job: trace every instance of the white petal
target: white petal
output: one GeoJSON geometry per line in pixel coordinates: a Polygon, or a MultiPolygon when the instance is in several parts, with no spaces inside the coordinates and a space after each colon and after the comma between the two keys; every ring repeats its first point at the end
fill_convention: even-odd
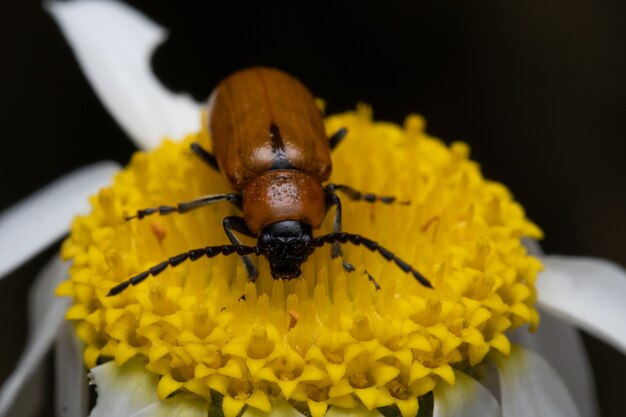
{"type": "Polygon", "coordinates": [[[45,319],[53,305],[57,304],[61,301],[67,304],[67,300],[55,296],[54,291],[59,284],[68,277],[70,262],[61,260],[58,254],[54,255],[39,273],[29,291],[28,300],[29,335],[36,338],[37,334],[36,328],[41,321],[45,319]]]}
{"type": "Polygon", "coordinates": [[[507,359],[501,356],[496,359],[500,377],[501,398],[503,417],[547,416],[554,417],[576,417],[580,415],[567,388],[554,369],[538,354],[513,344],[511,354],[507,359]]]}
{"type": "Polygon", "coordinates": [[[450,386],[442,383],[438,384],[434,392],[434,402],[433,417],[501,417],[501,412],[500,407],[495,397],[481,384],[469,376],[459,371],[455,371],[456,382],[454,386],[450,386]]]}
{"type": "MultiPolygon", "coordinates": [[[[594,381],[591,368],[581,335],[569,321],[561,320],[542,308],[538,306],[541,318],[540,325],[535,333],[528,332],[527,328],[520,328],[511,335],[511,341],[537,352],[552,365],[565,382],[583,416],[594,417],[598,415],[598,405],[595,392],[594,381]]],[[[530,254],[538,257],[543,255],[542,247],[535,239],[524,238],[523,242],[530,254]]]]}
{"type": "Polygon", "coordinates": [[[83,417],[87,415],[88,409],[88,386],[85,367],[83,363],[83,356],[82,354],[84,347],[76,335],[74,327],[66,320],[60,328],[55,345],[55,408],[57,417],[83,417]]]}
{"type": "Polygon", "coordinates": [[[181,417],[204,417],[208,416],[209,404],[207,401],[199,399],[190,395],[186,395],[177,395],[172,398],[161,401],[148,406],[137,412],[131,415],[131,417],[168,417],[172,416],[181,417]]]}
{"type": "Polygon", "coordinates": [[[58,179],[47,186],[12,206],[0,214],[0,279],[27,260],[67,233],[72,219],[76,214],[88,212],[89,207],[88,196],[97,192],[99,188],[110,182],[112,176],[120,167],[113,162],[101,162],[81,168],[58,179]]]}
{"type": "Polygon", "coordinates": [[[174,94],[165,89],[151,71],[150,58],[154,50],[166,37],[166,31],[134,9],[117,1],[107,0],[83,0],[66,2],[54,1],[47,3],[47,8],[56,20],[72,48],[83,71],[105,106],[129,136],[141,148],[147,149],[155,147],[165,137],[178,138],[188,133],[198,131],[200,124],[201,108],[188,94],[174,94]]]}
{"type": "MultiPolygon", "coordinates": [[[[275,417],[305,417],[305,415],[300,412],[287,402],[285,401],[281,401],[272,404],[272,408],[271,412],[268,416],[275,417]]],[[[268,413],[262,411],[252,407],[247,407],[241,417],[267,417],[268,413]]]]}
{"type": "Polygon", "coordinates": [[[528,253],[534,256],[542,256],[544,253],[542,248],[539,242],[535,239],[525,237],[521,239],[524,246],[525,246],[528,251],[528,253]]]}
{"type": "Polygon", "coordinates": [[[556,315],[573,323],[593,335],[611,344],[626,354],[626,270],[613,263],[605,260],[589,258],[554,256],[546,256],[541,258],[545,268],[537,280],[538,304],[556,315]]]}
{"type": "Polygon", "coordinates": [[[0,417],[11,415],[26,415],[26,410],[32,408],[33,404],[16,401],[29,379],[39,367],[43,358],[48,351],[57,333],[59,326],[63,323],[65,313],[69,304],[69,299],[55,299],[52,290],[46,294],[45,290],[52,288],[67,276],[67,265],[55,258],[41,272],[30,298],[29,308],[31,325],[26,349],[22,354],[15,369],[0,389],[0,417]],[[33,305],[33,302],[40,302],[42,305],[33,305]]]}
{"type": "Polygon", "coordinates": [[[368,410],[365,406],[361,405],[357,407],[352,409],[347,409],[335,406],[331,406],[326,413],[325,417],[384,417],[377,409],[368,410]]]}
{"type": "Polygon", "coordinates": [[[98,396],[96,404],[89,417],[128,417],[158,402],[157,392],[158,376],[146,370],[144,364],[138,360],[131,360],[122,366],[118,366],[112,361],[91,369],[90,376],[94,385],[95,383],[98,396]]]}
{"type": "Polygon", "coordinates": [[[572,394],[578,408],[583,416],[594,417],[598,415],[598,410],[591,369],[580,333],[571,325],[567,322],[559,319],[540,308],[541,321],[536,333],[531,333],[525,328],[519,328],[511,336],[511,341],[540,354],[544,359],[548,361],[565,383],[572,394]]]}

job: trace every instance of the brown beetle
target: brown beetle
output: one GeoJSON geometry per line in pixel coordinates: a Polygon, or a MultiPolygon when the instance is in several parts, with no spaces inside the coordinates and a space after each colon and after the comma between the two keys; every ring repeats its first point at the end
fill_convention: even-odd
{"type": "MultiPolygon", "coordinates": [[[[422,274],[375,242],[359,235],[341,232],[341,202],[336,192],[343,192],[350,200],[390,203],[396,198],[360,192],[346,185],[331,184],[321,185],[329,178],[332,167],[330,153],[346,135],[346,129],[341,129],[328,139],[325,133],[322,114],[308,89],[292,76],[275,69],[256,67],[234,73],[219,84],[213,92],[209,101],[208,121],[213,155],[194,142],[191,149],[202,159],[225,176],[235,192],[208,196],[173,206],[143,209],[126,219],[141,218],[156,213],[163,215],[175,212],[184,213],[196,208],[226,200],[243,211],[243,217],[229,216],[223,220],[224,230],[232,245],[211,246],[186,252],[168,259],[112,288],[108,295],[118,294],[130,285],[136,285],[151,275],[156,276],[169,266],[175,266],[187,260],[196,260],[203,256],[229,255],[235,253],[241,256],[251,280],[255,280],[259,273],[248,255],[263,255],[269,260],[272,276],[276,279],[291,279],[301,275],[301,265],[317,248],[332,243],[331,257],[342,257],[340,244],[347,243],[364,246],[370,250],[377,251],[387,260],[392,260],[404,271],[411,274],[423,285],[430,288],[431,284],[422,274]],[[327,212],[332,206],[336,206],[333,233],[312,237],[312,230],[320,227],[327,212]],[[233,231],[257,238],[257,245],[252,247],[242,245],[233,231]]],[[[342,259],[343,267],[348,271],[354,271],[354,266],[342,259]]],[[[371,278],[378,289],[378,284],[371,278]]]]}

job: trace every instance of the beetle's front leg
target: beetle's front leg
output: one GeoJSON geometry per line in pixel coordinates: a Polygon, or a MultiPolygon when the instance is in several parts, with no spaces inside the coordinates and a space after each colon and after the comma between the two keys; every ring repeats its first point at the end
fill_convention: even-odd
{"type": "MultiPolygon", "coordinates": [[[[337,207],[336,208],[335,214],[333,222],[333,232],[337,233],[341,232],[342,210],[341,201],[337,195],[331,192],[327,192],[326,199],[326,209],[327,211],[333,206],[337,207]]],[[[342,258],[342,264],[344,268],[347,272],[351,272],[355,270],[354,266],[348,262],[343,258],[342,248],[339,242],[335,242],[331,248],[331,255],[332,259],[340,257],[342,258]]]]}
{"type": "MultiPolygon", "coordinates": [[[[234,245],[241,245],[241,243],[233,231],[234,230],[247,236],[252,237],[256,237],[254,233],[250,230],[242,217],[236,216],[228,216],[222,220],[224,230],[231,243],[234,245]]],[[[241,257],[247,272],[249,279],[253,282],[258,278],[258,270],[248,255],[242,255],[241,257]]]]}
{"type": "MultiPolygon", "coordinates": [[[[336,206],[336,210],[333,222],[333,233],[341,233],[341,228],[342,208],[340,198],[335,194],[331,188],[326,187],[326,210],[328,211],[333,205],[336,206]]],[[[341,246],[339,242],[334,242],[331,248],[331,257],[333,258],[342,257],[342,267],[348,272],[352,272],[356,269],[353,265],[344,259],[341,246]]],[[[370,282],[375,286],[376,290],[380,290],[380,286],[376,280],[366,271],[365,272],[370,282]]]]}

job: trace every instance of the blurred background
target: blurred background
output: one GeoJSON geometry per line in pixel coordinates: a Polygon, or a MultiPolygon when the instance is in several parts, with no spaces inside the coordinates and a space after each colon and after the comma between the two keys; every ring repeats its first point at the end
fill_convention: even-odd
{"type": "MultiPolygon", "coordinates": [[[[197,100],[205,100],[214,86],[230,72],[252,65],[276,66],[298,77],[319,97],[326,99],[328,114],[353,109],[358,101],[372,104],[375,118],[401,123],[407,114],[418,112],[426,118],[428,132],[448,143],[459,140],[469,144],[486,177],[505,183],[545,233],[544,250],[549,253],[606,257],[626,267],[626,23],[626,2],[621,0],[489,1],[398,1],[292,2],[286,4],[226,2],[209,6],[204,2],[152,2],[147,0],[128,2],[170,30],[170,38],[156,52],[151,63],[159,79],[172,90],[190,92],[197,100]]],[[[0,68],[1,92],[0,211],[59,176],[91,162],[109,158],[125,165],[135,148],[97,100],[55,23],[37,1],[14,1],[4,5],[0,35],[0,47],[4,54],[0,68]]],[[[26,294],[34,275],[58,248],[52,248],[0,282],[0,384],[11,371],[24,345],[26,334],[26,294]]],[[[587,334],[584,339],[591,358],[602,416],[623,416],[626,357],[587,334]]]]}

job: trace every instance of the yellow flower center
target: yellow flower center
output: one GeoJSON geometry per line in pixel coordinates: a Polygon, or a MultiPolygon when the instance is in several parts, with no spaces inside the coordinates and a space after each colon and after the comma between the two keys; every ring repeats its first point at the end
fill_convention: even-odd
{"type": "MultiPolygon", "coordinates": [[[[492,348],[508,355],[510,346],[504,332],[524,324],[537,325],[534,282],[541,265],[521,244],[522,236],[541,238],[541,231],[525,218],[523,210],[503,185],[483,179],[478,164],[468,159],[468,146],[458,142],[449,147],[424,133],[421,117],[408,116],[404,128],[388,123],[373,123],[367,107],[358,111],[329,117],[326,122],[329,133],[345,126],[350,134],[333,154],[332,182],[412,202],[408,205],[343,201],[343,229],[379,242],[427,276],[435,289],[427,289],[384,258],[359,246],[344,245],[344,256],[357,270],[346,274],[339,260],[331,260],[329,247],[317,250],[304,265],[301,278],[288,281],[272,279],[266,259],[255,259],[261,272],[256,283],[250,282],[237,256],[206,258],[183,263],[109,298],[107,294],[112,287],[172,256],[192,249],[229,243],[222,229],[222,218],[239,213],[229,204],[217,204],[185,213],[124,221],[124,217],[144,208],[171,205],[201,196],[231,191],[223,178],[191,153],[188,146],[195,140],[210,149],[206,130],[179,142],[165,141],[159,149],[135,154],[129,166],[116,176],[111,186],[92,198],[93,213],[75,219],[70,236],[64,243],[62,255],[73,260],[69,278],[57,291],[75,300],[66,317],[77,322],[77,333],[86,344],[85,363],[92,368],[99,359],[114,358],[119,365],[136,356],[145,360],[147,370],[161,375],[158,392],[161,398],[183,389],[210,400],[220,395],[225,416],[236,416],[245,405],[269,412],[272,401],[285,399],[298,406],[306,405],[315,417],[321,416],[329,406],[349,408],[365,405],[368,409],[398,405],[406,417],[417,411],[417,397],[431,391],[439,382],[454,383],[453,366],[476,366],[492,348]],[[378,291],[368,279],[367,272],[381,285],[378,291]]],[[[333,222],[330,214],[318,234],[331,232],[333,222]]]]}

